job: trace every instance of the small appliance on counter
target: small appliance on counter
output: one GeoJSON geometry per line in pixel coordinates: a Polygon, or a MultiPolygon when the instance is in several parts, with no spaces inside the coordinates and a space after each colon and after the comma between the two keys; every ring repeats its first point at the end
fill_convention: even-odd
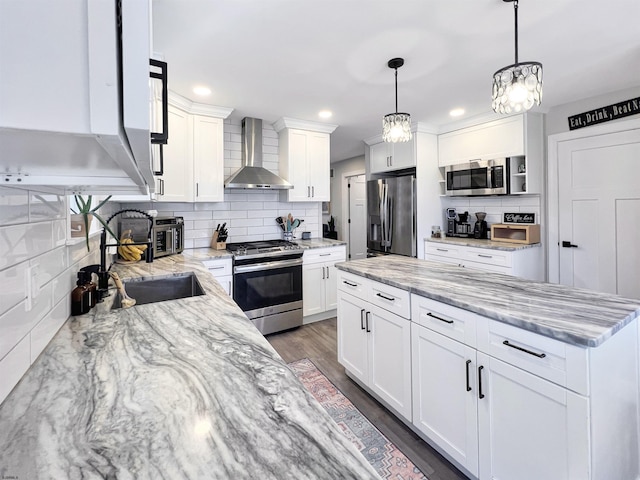
{"type": "Polygon", "coordinates": [[[475,213],[477,220],[474,226],[473,236],[477,239],[488,239],[488,226],[485,220],[486,216],[486,212],[477,212],[475,213]]]}
{"type": "Polygon", "coordinates": [[[469,214],[466,210],[464,213],[457,213],[455,208],[446,208],[447,230],[447,236],[456,237],[474,237],[474,230],[469,220],[469,214]]]}
{"type": "MultiPolygon", "coordinates": [[[[172,217],[153,217],[152,236],[153,248],[155,257],[160,257],[180,253],[184,250],[184,224],[183,217],[172,217]]],[[[127,229],[131,229],[131,234],[134,241],[146,241],[149,228],[149,220],[146,218],[133,217],[135,218],[122,218],[119,222],[119,235],[127,229]]]]}

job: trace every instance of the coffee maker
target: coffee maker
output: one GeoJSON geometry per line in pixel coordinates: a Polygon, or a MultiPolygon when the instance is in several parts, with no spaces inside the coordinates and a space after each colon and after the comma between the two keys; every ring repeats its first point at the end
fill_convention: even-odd
{"type": "Polygon", "coordinates": [[[477,239],[488,239],[488,226],[485,220],[486,214],[485,212],[476,212],[476,216],[477,220],[474,226],[473,236],[477,239]]]}
{"type": "Polygon", "coordinates": [[[473,228],[468,221],[469,217],[469,213],[465,211],[464,213],[457,213],[455,208],[449,208],[446,210],[447,224],[447,236],[456,237],[473,237],[473,228]]]}

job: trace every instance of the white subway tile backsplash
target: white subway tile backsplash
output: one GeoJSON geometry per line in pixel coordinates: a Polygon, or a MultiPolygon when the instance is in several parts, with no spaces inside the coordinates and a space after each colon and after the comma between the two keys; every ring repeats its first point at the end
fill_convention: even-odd
{"type": "Polygon", "coordinates": [[[45,313],[51,309],[51,295],[47,301],[46,294],[50,293],[50,289],[42,292],[44,295],[39,296],[34,303],[33,307],[30,311],[26,312],[26,300],[24,300],[0,316],[0,331],[3,333],[0,336],[0,359],[7,355],[12,348],[26,335],[28,335],[32,328],[43,318],[45,313]],[[43,311],[48,305],[48,310],[43,311]]]}
{"type": "Polygon", "coordinates": [[[67,206],[66,199],[64,196],[58,195],[35,192],[31,192],[30,197],[30,222],[34,222],[66,218],[67,206]]]}
{"type": "Polygon", "coordinates": [[[3,402],[28,369],[30,365],[30,339],[28,335],[21,339],[5,357],[0,360],[0,377],[3,381],[0,381],[0,402],[3,402]]]}
{"type": "Polygon", "coordinates": [[[30,260],[30,265],[32,268],[36,268],[37,286],[40,287],[49,282],[62,273],[67,267],[67,260],[66,249],[63,247],[59,247],[30,260]]]}
{"type": "Polygon", "coordinates": [[[52,222],[52,244],[53,248],[63,246],[66,244],[66,238],[68,227],[68,221],[65,217],[64,219],[58,220],[52,222]]]}
{"type": "MultiPolygon", "coordinates": [[[[253,230],[253,227],[262,227],[264,224],[264,220],[261,218],[250,218],[246,219],[232,219],[228,227],[231,232],[231,229],[235,229],[239,227],[251,227],[253,230]]],[[[274,223],[275,225],[275,220],[274,223]]]]}
{"type": "Polygon", "coordinates": [[[29,195],[27,191],[15,188],[5,187],[0,187],[0,226],[24,223],[29,222],[29,195]]]}
{"type": "Polygon", "coordinates": [[[175,214],[177,216],[182,216],[186,220],[211,220],[213,216],[211,211],[176,211],[175,214]]]}
{"type": "MultiPolygon", "coordinates": [[[[19,264],[0,271],[0,314],[1,314],[12,308],[26,298],[26,275],[28,262],[23,262],[19,264]]],[[[2,328],[0,326],[0,336],[2,332],[2,328]]]]}
{"type": "Polygon", "coordinates": [[[51,222],[40,222],[40,223],[16,225],[5,227],[0,227],[2,233],[0,236],[0,251],[4,253],[0,257],[0,269],[6,268],[31,258],[52,249],[52,226],[51,222]]]}
{"type": "Polygon", "coordinates": [[[231,211],[237,211],[241,210],[246,212],[252,210],[263,210],[263,202],[249,201],[245,202],[237,203],[233,203],[229,206],[231,211]]]}
{"type": "Polygon", "coordinates": [[[30,363],[33,363],[69,317],[70,313],[70,301],[64,300],[58,303],[51,311],[49,315],[42,319],[32,330],[30,336],[30,363]]]}
{"type": "MultiPolygon", "coordinates": [[[[75,266],[68,268],[52,280],[53,301],[54,305],[64,299],[68,303],[70,302],[69,297],[71,291],[75,288],[77,279],[77,271],[80,269],[75,266]]],[[[91,265],[91,262],[87,263],[91,265]]]]}
{"type": "Polygon", "coordinates": [[[247,212],[247,218],[266,218],[271,219],[275,224],[275,218],[280,215],[277,210],[269,210],[264,209],[260,210],[251,210],[247,212]]]}

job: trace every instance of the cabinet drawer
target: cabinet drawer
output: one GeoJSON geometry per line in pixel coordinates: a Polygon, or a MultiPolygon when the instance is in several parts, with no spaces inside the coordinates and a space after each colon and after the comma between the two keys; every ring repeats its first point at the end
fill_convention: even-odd
{"type": "Polygon", "coordinates": [[[483,317],[479,317],[477,324],[477,349],[492,356],[559,385],[570,389],[583,395],[588,395],[588,388],[587,349],[569,344],[526,330],[483,317]]]}
{"type": "Polygon", "coordinates": [[[305,250],[303,254],[303,260],[305,264],[324,262],[331,262],[344,261],[346,258],[346,249],[343,245],[338,247],[334,247],[313,249],[305,250]]]}
{"type": "Polygon", "coordinates": [[[209,260],[203,261],[204,265],[214,277],[218,277],[223,276],[232,275],[232,263],[231,259],[224,258],[226,259],[213,260],[209,260]]]}
{"type": "Polygon", "coordinates": [[[370,282],[369,302],[406,319],[410,319],[410,292],[391,286],[377,282],[370,282]]]}
{"type": "Polygon", "coordinates": [[[370,282],[363,277],[339,270],[337,278],[338,286],[338,290],[343,291],[362,299],[366,301],[367,299],[367,293],[370,282]]]}
{"type": "Polygon", "coordinates": [[[464,247],[459,246],[440,243],[426,242],[425,252],[427,256],[431,256],[446,257],[458,260],[461,260],[463,257],[463,253],[464,247]]]}
{"type": "Polygon", "coordinates": [[[413,322],[437,332],[452,339],[470,346],[475,347],[476,343],[476,323],[480,317],[474,313],[430,299],[415,294],[411,294],[411,319],[413,322]]]}
{"type": "Polygon", "coordinates": [[[474,262],[506,267],[511,267],[512,263],[512,252],[494,249],[466,247],[464,251],[465,259],[474,262]]]}

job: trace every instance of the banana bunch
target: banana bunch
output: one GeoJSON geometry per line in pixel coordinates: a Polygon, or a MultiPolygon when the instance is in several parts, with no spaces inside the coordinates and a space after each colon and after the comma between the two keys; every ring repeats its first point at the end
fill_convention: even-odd
{"type": "Polygon", "coordinates": [[[124,260],[131,261],[139,261],[142,257],[142,255],[146,249],[148,245],[129,245],[134,242],[131,236],[131,231],[130,229],[123,232],[119,241],[120,245],[117,249],[119,254],[124,260]]]}

